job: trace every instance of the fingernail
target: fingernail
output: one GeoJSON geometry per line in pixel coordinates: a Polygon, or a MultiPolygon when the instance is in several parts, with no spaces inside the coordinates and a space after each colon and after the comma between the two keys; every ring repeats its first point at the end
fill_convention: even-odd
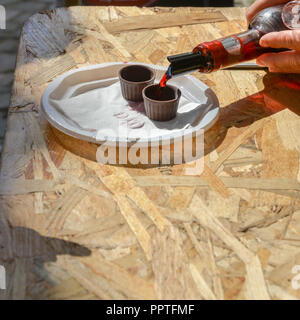
{"type": "Polygon", "coordinates": [[[261,46],[263,47],[267,46],[267,42],[266,44],[265,40],[261,39],[259,43],[260,45],[261,46]]]}

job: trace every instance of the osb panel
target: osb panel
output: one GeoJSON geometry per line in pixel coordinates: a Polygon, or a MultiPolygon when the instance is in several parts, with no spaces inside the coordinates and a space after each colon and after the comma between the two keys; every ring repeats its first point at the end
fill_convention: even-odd
{"type": "Polygon", "coordinates": [[[292,75],[274,75],[259,71],[219,71],[209,75],[193,74],[217,92],[221,107],[220,119],[205,135],[205,165],[201,176],[185,176],[185,169],[193,167],[195,163],[151,168],[107,166],[94,163],[97,146],[71,138],[48,126],[40,113],[40,98],[45,87],[56,77],[69,70],[86,65],[112,61],[137,61],[167,65],[166,55],[190,50],[200,42],[243,30],[246,26],[244,19],[244,10],[235,8],[226,9],[105,7],[75,7],[36,14],[26,22],[21,38],[0,174],[0,264],[7,268],[7,290],[0,290],[0,299],[298,299],[300,291],[295,289],[295,266],[299,265],[300,210],[299,157],[299,77],[292,75]]]}

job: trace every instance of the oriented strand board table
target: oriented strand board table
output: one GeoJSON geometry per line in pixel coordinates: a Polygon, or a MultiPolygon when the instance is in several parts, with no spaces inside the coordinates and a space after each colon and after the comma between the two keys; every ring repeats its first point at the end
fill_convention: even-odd
{"type": "Polygon", "coordinates": [[[7,290],[0,290],[1,299],[300,299],[299,281],[297,277],[300,263],[300,182],[299,163],[300,141],[299,101],[300,77],[296,75],[271,75],[262,70],[239,70],[221,71],[208,75],[194,73],[217,93],[221,106],[220,120],[205,134],[205,167],[201,176],[184,176],[185,168],[195,164],[141,168],[101,165],[93,161],[96,146],[72,139],[50,128],[40,114],[40,99],[43,91],[52,79],[69,70],[86,65],[114,61],[138,61],[167,66],[166,55],[190,51],[199,42],[241,31],[246,27],[243,9],[233,8],[229,9],[104,7],[74,7],[39,13],[30,18],[25,25],[21,36],[12,97],[4,147],[2,154],[0,190],[0,265],[6,266],[7,290]]]}

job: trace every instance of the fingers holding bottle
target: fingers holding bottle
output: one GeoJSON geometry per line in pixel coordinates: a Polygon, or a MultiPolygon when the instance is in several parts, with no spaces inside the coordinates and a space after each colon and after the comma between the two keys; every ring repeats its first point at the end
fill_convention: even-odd
{"type": "Polygon", "coordinates": [[[265,47],[279,48],[283,48],[300,51],[300,29],[298,30],[288,30],[277,32],[272,32],[265,35],[260,39],[260,46],[265,47]]]}
{"type": "Polygon", "coordinates": [[[258,65],[268,67],[268,68],[270,72],[285,73],[299,73],[300,75],[300,52],[298,51],[292,50],[294,51],[288,51],[277,53],[269,53],[261,55],[256,61],[258,65]]]}

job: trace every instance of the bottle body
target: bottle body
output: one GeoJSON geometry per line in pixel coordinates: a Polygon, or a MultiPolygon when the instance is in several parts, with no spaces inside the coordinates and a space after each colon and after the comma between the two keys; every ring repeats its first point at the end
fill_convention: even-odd
{"type": "Polygon", "coordinates": [[[282,19],[282,13],[283,5],[277,5],[260,11],[252,20],[247,31],[241,33],[228,36],[214,41],[201,43],[192,51],[195,53],[200,53],[205,56],[207,56],[207,62],[200,72],[210,72],[259,57],[262,53],[275,52],[286,50],[284,49],[264,48],[259,45],[260,38],[265,34],[275,31],[279,31],[286,30],[287,28],[282,19]]]}
{"type": "Polygon", "coordinates": [[[208,73],[223,68],[256,58],[262,54],[268,52],[274,52],[278,50],[271,48],[264,48],[259,45],[259,41],[263,34],[261,31],[254,29],[250,29],[244,32],[208,42],[203,42],[193,49],[193,53],[201,53],[202,56],[206,58],[206,63],[198,71],[208,73]]]}
{"type": "Polygon", "coordinates": [[[257,58],[263,53],[284,51],[285,49],[264,48],[258,44],[262,36],[270,32],[288,30],[282,19],[282,13],[283,5],[279,5],[264,9],[257,14],[252,20],[247,31],[241,33],[228,36],[223,38],[208,42],[203,42],[194,48],[192,52],[167,57],[171,64],[168,70],[169,78],[198,70],[201,72],[207,73],[231,66],[239,63],[257,58]]]}

